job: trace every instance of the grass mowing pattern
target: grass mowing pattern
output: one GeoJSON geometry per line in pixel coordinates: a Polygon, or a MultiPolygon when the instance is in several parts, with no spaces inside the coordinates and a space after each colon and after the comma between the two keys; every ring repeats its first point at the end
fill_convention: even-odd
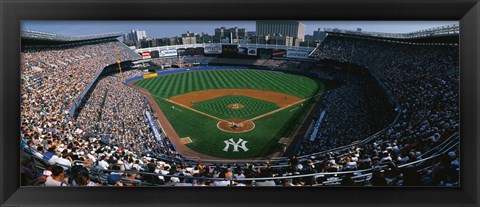
{"type": "Polygon", "coordinates": [[[274,110],[280,108],[278,105],[265,101],[249,97],[237,95],[238,96],[233,95],[229,96],[225,96],[213,99],[208,100],[194,104],[193,108],[206,113],[222,119],[235,118],[239,118],[247,120],[263,114],[274,110]],[[233,109],[226,107],[230,104],[235,104],[233,103],[238,103],[244,105],[244,108],[238,109],[233,109]]]}
{"type": "Polygon", "coordinates": [[[211,71],[206,71],[186,72],[142,80],[135,83],[135,85],[148,89],[152,95],[166,98],[190,92],[212,89],[253,89],[273,91],[296,96],[300,98],[304,98],[312,96],[315,90],[322,84],[307,77],[278,72],[251,70],[213,70],[211,71]]]}
{"type": "Polygon", "coordinates": [[[228,159],[251,158],[269,155],[282,149],[281,145],[277,143],[279,138],[288,134],[294,129],[300,116],[308,104],[298,104],[286,109],[254,121],[256,127],[248,132],[236,134],[221,131],[217,127],[218,121],[177,105],[171,110],[172,104],[158,97],[166,98],[190,92],[212,89],[252,89],[273,91],[296,96],[301,98],[310,97],[323,90],[325,85],[320,81],[311,79],[307,77],[277,72],[250,70],[218,70],[216,71],[200,71],[175,74],[138,81],[135,85],[145,88],[151,93],[169,121],[181,137],[189,136],[193,142],[185,145],[194,150],[204,154],[228,159]],[[231,146],[228,152],[222,151],[225,146],[224,141],[232,138],[237,141],[241,138],[247,141],[248,152],[232,152],[231,146]]]}
{"type": "Polygon", "coordinates": [[[194,150],[204,154],[223,158],[234,159],[251,158],[265,156],[278,151],[282,150],[282,145],[277,143],[279,138],[285,134],[289,127],[297,118],[301,111],[300,104],[292,106],[291,109],[298,108],[294,110],[287,109],[271,115],[262,118],[255,121],[255,129],[251,131],[237,134],[220,131],[216,126],[218,121],[204,116],[182,107],[171,103],[159,98],[154,98],[162,110],[176,130],[180,137],[184,137],[189,136],[193,142],[185,145],[194,150]],[[247,141],[246,147],[250,150],[245,152],[241,150],[238,152],[233,152],[231,146],[228,152],[223,151],[225,145],[224,141],[233,138],[236,142],[241,138],[247,141]],[[175,109],[170,108],[175,105],[175,109]]]}

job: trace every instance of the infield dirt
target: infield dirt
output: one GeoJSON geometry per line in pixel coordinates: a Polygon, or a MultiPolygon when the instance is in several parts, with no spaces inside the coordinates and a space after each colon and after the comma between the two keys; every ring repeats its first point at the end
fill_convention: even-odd
{"type": "MultiPolygon", "coordinates": [[[[280,108],[249,120],[229,120],[226,122],[220,119],[219,125],[222,131],[235,131],[242,132],[252,130],[255,126],[253,120],[272,114],[298,103],[304,101],[304,99],[294,96],[276,92],[259,90],[245,89],[212,89],[187,93],[171,97],[165,101],[174,102],[186,106],[192,110],[194,103],[212,99],[229,95],[241,95],[275,103],[282,108],[280,108]],[[231,126],[231,121],[234,121],[239,124],[238,129],[232,130],[231,126]]],[[[235,162],[244,159],[236,159],[226,160],[223,158],[207,155],[193,150],[185,145],[186,139],[182,140],[168,120],[150,93],[145,89],[134,85],[131,82],[129,85],[139,90],[139,92],[146,96],[155,113],[156,113],[159,121],[164,132],[176,146],[177,151],[184,156],[189,157],[192,159],[209,160],[221,160],[224,162],[235,162]]],[[[276,152],[266,156],[262,156],[246,159],[249,160],[266,160],[275,157],[280,156],[283,152],[276,152]]]]}
{"type": "Polygon", "coordinates": [[[231,95],[239,95],[246,96],[254,98],[261,100],[272,102],[276,104],[282,108],[293,104],[303,100],[303,99],[298,97],[281,93],[269,91],[260,90],[244,89],[214,89],[212,90],[206,90],[187,93],[171,97],[170,98],[171,101],[190,107],[199,102],[216,98],[231,95]]]}

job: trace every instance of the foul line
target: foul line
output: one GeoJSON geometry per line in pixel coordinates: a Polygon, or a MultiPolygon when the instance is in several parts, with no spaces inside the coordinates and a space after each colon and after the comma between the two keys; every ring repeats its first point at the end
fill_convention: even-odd
{"type": "Polygon", "coordinates": [[[187,106],[176,102],[168,99],[162,98],[163,99],[168,102],[173,103],[188,109],[192,111],[206,116],[214,119],[218,121],[222,121],[229,122],[227,121],[214,116],[200,111],[187,106]]]}
{"type": "MultiPolygon", "coordinates": [[[[150,93],[151,96],[155,97],[160,98],[168,102],[179,105],[192,111],[198,113],[216,120],[219,121],[229,122],[229,121],[219,118],[209,114],[203,112],[192,108],[180,103],[178,103],[176,102],[163,97],[157,96],[150,93]]],[[[271,111],[253,118],[239,122],[242,123],[249,121],[253,122],[253,121],[264,117],[278,112],[291,107],[297,104],[304,102],[307,99],[303,99],[299,101],[298,101],[281,108],[271,111]]]]}
{"type": "Polygon", "coordinates": [[[155,95],[146,91],[140,90],[138,90],[142,93],[150,95],[150,96],[162,99],[168,102],[176,104],[192,111],[203,115],[214,119],[218,121],[223,121],[228,122],[228,121],[221,119],[217,117],[211,115],[194,109],[182,104],[175,102],[163,97],[155,95]]]}
{"type": "Polygon", "coordinates": [[[300,103],[304,102],[307,99],[303,99],[299,101],[298,101],[284,107],[274,110],[258,116],[244,121],[239,123],[242,123],[248,121],[252,121],[253,123],[253,121],[264,117],[278,112],[293,106],[300,103]]]}

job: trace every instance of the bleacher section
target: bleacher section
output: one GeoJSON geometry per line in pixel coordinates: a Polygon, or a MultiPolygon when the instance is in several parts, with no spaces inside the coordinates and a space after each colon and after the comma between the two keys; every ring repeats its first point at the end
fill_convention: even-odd
{"type": "Polygon", "coordinates": [[[112,72],[101,76],[101,70],[117,61],[136,60],[139,56],[109,35],[99,38],[71,39],[44,34],[47,38],[26,35],[22,37],[22,44],[34,44],[21,49],[21,125],[23,185],[41,185],[38,175],[26,180],[27,175],[37,175],[27,169],[32,166],[42,176],[47,175],[53,165],[61,166],[73,177],[86,176],[89,182],[73,184],[79,179],[72,179],[69,185],[136,186],[323,186],[459,186],[459,176],[458,45],[414,45],[360,38],[354,36],[336,35],[331,33],[311,55],[322,61],[327,60],[342,64],[351,63],[363,76],[356,77],[340,68],[338,73],[328,73],[319,68],[317,62],[283,59],[247,59],[210,56],[179,57],[154,59],[159,65],[168,64],[200,63],[204,66],[162,70],[156,72],[158,76],[191,71],[237,69],[275,70],[314,77],[327,77],[333,80],[340,76],[343,80],[338,87],[332,88],[316,109],[318,113],[310,135],[305,137],[291,156],[267,161],[253,161],[234,162],[193,160],[177,154],[175,148],[155,121],[156,117],[144,96],[125,83],[145,78],[147,72],[131,70],[118,73],[113,66],[112,72]],[[73,113],[79,107],[78,117],[72,117],[73,113]],[[37,47],[38,40],[42,40],[42,47],[37,47]],[[211,66],[216,62],[220,66],[211,66]]]}

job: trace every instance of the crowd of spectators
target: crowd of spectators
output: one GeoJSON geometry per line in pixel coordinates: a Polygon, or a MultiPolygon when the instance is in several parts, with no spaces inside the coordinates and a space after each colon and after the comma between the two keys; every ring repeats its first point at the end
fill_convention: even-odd
{"type": "Polygon", "coordinates": [[[350,77],[349,82],[337,88],[329,90],[320,100],[317,110],[320,112],[325,111],[325,115],[321,121],[318,132],[314,140],[307,139],[303,140],[296,153],[300,155],[310,154],[350,144],[355,141],[366,138],[386,127],[394,120],[394,112],[389,102],[375,84],[370,81],[367,81],[365,77],[350,77]]]}
{"type": "MultiPolygon", "coordinates": [[[[22,48],[21,61],[21,138],[33,148],[38,156],[51,164],[59,163],[67,169],[76,159],[85,161],[85,165],[91,166],[96,159],[95,152],[88,151],[99,146],[97,137],[90,137],[90,134],[71,117],[69,109],[71,105],[93,80],[96,75],[107,65],[115,63],[118,58],[122,61],[136,58],[133,52],[124,50],[119,42],[114,41],[91,44],[60,46],[54,46],[47,48],[22,48]]],[[[99,109],[93,108],[88,110],[95,111],[99,109]]]]}
{"type": "Polygon", "coordinates": [[[110,145],[122,147],[129,149],[135,154],[148,154],[153,149],[162,148],[166,151],[166,147],[156,140],[154,137],[147,119],[144,112],[148,111],[153,114],[147,101],[143,95],[139,93],[133,88],[123,83],[123,80],[137,76],[146,74],[145,72],[134,70],[125,72],[103,77],[99,80],[77,118],[77,125],[89,134],[95,135],[99,134],[108,137],[110,145]]]}
{"type": "Polygon", "coordinates": [[[151,62],[156,65],[160,66],[169,67],[181,67],[179,68],[186,67],[191,67],[197,65],[206,65],[215,57],[195,56],[181,56],[179,57],[158,58],[156,58],[152,59],[151,62]]]}
{"type": "Polygon", "coordinates": [[[350,61],[350,54],[354,54],[351,58],[352,63],[368,69],[372,74],[376,76],[398,103],[401,115],[399,121],[389,131],[388,136],[397,138],[412,139],[425,138],[437,133],[441,135],[448,131],[459,131],[459,64],[458,59],[459,53],[458,46],[428,46],[410,45],[371,40],[366,40],[333,36],[329,36],[318,51],[320,58],[336,60],[342,62],[350,61]]]}
{"type": "MultiPolygon", "coordinates": [[[[220,164],[198,163],[161,160],[154,156],[152,149],[166,147],[154,140],[144,115],[146,110],[151,110],[145,99],[133,89],[122,83],[123,78],[141,75],[140,71],[132,71],[114,75],[103,77],[97,82],[76,121],[70,118],[68,107],[82,92],[104,66],[115,62],[118,55],[122,60],[129,59],[128,53],[118,49],[115,42],[65,48],[26,50],[22,52],[22,129],[22,146],[27,154],[22,155],[21,164],[22,185],[73,186],[127,186],[150,185],[196,186],[306,186],[338,181],[340,185],[357,185],[351,176],[362,176],[363,172],[341,173],[355,170],[370,169],[380,165],[387,166],[373,171],[370,179],[360,185],[378,186],[387,185],[400,186],[423,185],[445,186],[458,185],[459,152],[454,150],[440,156],[439,161],[421,171],[400,165],[424,158],[425,153],[458,131],[458,47],[438,46],[414,46],[367,40],[328,36],[317,51],[317,57],[345,62],[350,61],[351,48],[355,41],[355,49],[352,63],[366,68],[382,82],[399,104],[400,119],[372,143],[305,159],[291,157],[286,166],[274,166],[269,163],[220,164]],[[339,172],[338,176],[315,176],[251,181],[240,178],[268,178],[316,173],[339,172]],[[43,159],[47,166],[42,173],[32,166],[32,156],[43,159]],[[100,137],[91,135],[107,134],[112,142],[106,145],[100,137]]],[[[342,86],[331,91],[321,105],[327,113],[326,120],[315,142],[302,147],[303,154],[345,144],[373,133],[392,117],[380,117],[376,124],[372,124],[369,106],[374,105],[376,100],[368,100],[369,93],[363,91],[366,84],[360,81],[342,86]],[[334,139],[340,136],[346,139],[334,139]]],[[[283,65],[282,61],[266,60],[258,64],[283,65]]]]}
{"type": "MultiPolygon", "coordinates": [[[[399,106],[396,110],[400,115],[398,120],[382,134],[379,139],[389,148],[379,148],[373,143],[364,147],[379,150],[348,157],[349,162],[353,159],[365,159],[370,160],[374,155],[381,159],[392,160],[394,164],[398,164],[419,159],[418,156],[431,149],[446,138],[459,131],[459,77],[458,46],[448,46],[410,45],[329,35],[315,52],[314,56],[326,60],[333,60],[343,63],[351,63],[364,68],[374,75],[387,90],[387,94],[392,96],[399,106]],[[389,151],[393,147],[398,147],[399,151],[395,152],[389,151]]],[[[351,99],[346,93],[354,93],[354,89],[343,90],[353,86],[348,85],[332,90],[325,98],[330,103],[320,107],[327,112],[326,120],[320,125],[319,139],[312,143],[304,142],[303,150],[308,149],[306,154],[316,151],[337,146],[335,142],[342,142],[346,134],[359,136],[363,132],[369,132],[366,128],[361,130],[354,124],[353,128],[341,129],[336,129],[337,140],[332,140],[333,137],[328,136],[334,126],[349,125],[338,115],[339,103],[341,106],[342,99],[351,99]],[[342,135],[342,131],[353,129],[353,131],[342,135]],[[331,95],[339,97],[330,100],[331,95]],[[338,125],[334,124],[338,121],[338,125]]],[[[442,180],[442,185],[449,185],[458,182],[458,160],[450,153],[451,157],[444,155],[441,162],[433,169],[448,168],[448,176],[441,174],[445,177],[449,177],[449,184],[442,180]]],[[[360,113],[365,112],[365,108],[357,105],[358,101],[351,100],[345,103],[349,104],[360,113]]],[[[423,178],[423,184],[431,185],[432,171],[428,171],[423,178]]],[[[365,135],[353,139],[359,140],[367,137],[365,135]]],[[[351,120],[356,123],[357,118],[352,115],[351,120]]],[[[339,144],[348,144],[351,140],[347,139],[346,143],[339,144]]],[[[341,108],[348,109],[349,105],[341,108]]],[[[435,185],[439,183],[435,181],[435,185]]]]}
{"type": "Polygon", "coordinates": [[[238,57],[232,58],[221,57],[205,56],[179,56],[181,57],[160,58],[156,58],[151,60],[152,63],[159,66],[176,67],[182,68],[183,67],[190,67],[198,65],[219,64],[244,65],[249,65],[281,69],[295,70],[308,71],[312,69],[316,68],[316,62],[295,60],[281,59],[276,59],[272,58],[268,59],[243,59],[238,57]]]}
{"type": "MultiPolygon", "coordinates": [[[[427,161],[421,170],[411,167],[403,167],[399,165],[422,159],[423,154],[419,150],[427,147],[422,145],[433,145],[431,139],[425,139],[418,143],[412,143],[401,141],[380,141],[360,147],[352,147],[348,150],[335,152],[305,160],[301,160],[294,156],[290,158],[286,166],[273,166],[269,163],[215,164],[199,163],[187,163],[158,160],[147,156],[140,157],[127,153],[121,148],[105,146],[101,147],[97,150],[99,158],[94,166],[83,163],[66,169],[55,164],[40,172],[40,176],[31,176],[35,174],[28,165],[30,159],[27,154],[22,159],[22,178],[26,177],[29,185],[49,185],[46,179],[54,179],[57,186],[80,186],[76,183],[82,183],[81,186],[316,186],[340,185],[385,186],[453,186],[459,184],[459,160],[457,151],[451,151],[438,157],[436,162],[427,161]],[[314,173],[331,173],[299,177],[288,177],[314,173]],[[78,172],[84,172],[82,180],[77,182],[78,172]],[[365,176],[365,179],[352,180],[353,176],[365,176]],[[250,179],[259,178],[263,180],[241,180],[245,178],[250,179]],[[365,172],[358,170],[373,169],[374,170],[365,172]],[[285,178],[275,178],[288,176],[285,178]]],[[[443,140],[439,137],[438,142],[443,140]]]]}
{"type": "Polygon", "coordinates": [[[259,59],[254,62],[253,65],[257,66],[261,66],[273,68],[282,69],[297,70],[308,71],[316,67],[316,63],[315,62],[303,61],[299,61],[283,59],[276,59],[270,58],[272,59],[259,59]]]}
{"type": "Polygon", "coordinates": [[[177,57],[173,57],[171,58],[159,58],[151,59],[151,62],[155,64],[155,65],[162,66],[169,66],[171,67],[173,65],[181,65],[183,62],[177,57]]]}
{"type": "Polygon", "coordinates": [[[105,66],[116,62],[117,58],[121,60],[127,60],[131,58],[131,53],[121,50],[117,42],[106,42],[103,43],[70,47],[60,47],[45,49],[24,49],[21,54],[21,115],[22,129],[21,134],[22,138],[35,141],[35,144],[44,140],[54,141],[66,139],[70,141],[81,138],[84,135],[83,130],[76,125],[75,120],[71,119],[69,109],[71,105],[92,81],[96,74],[105,66]]]}

